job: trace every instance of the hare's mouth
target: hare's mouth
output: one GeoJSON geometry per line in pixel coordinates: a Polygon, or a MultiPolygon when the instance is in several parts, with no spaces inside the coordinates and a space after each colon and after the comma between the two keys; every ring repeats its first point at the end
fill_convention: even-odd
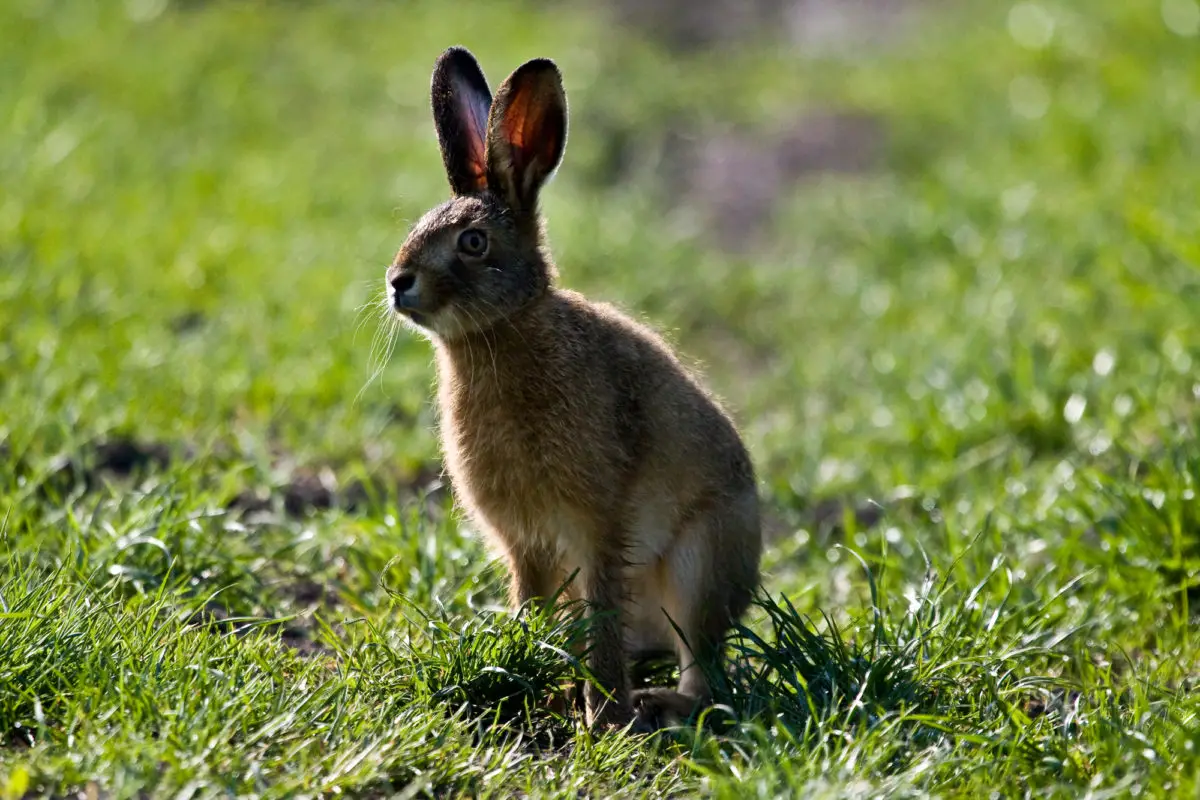
{"type": "Polygon", "coordinates": [[[429,312],[417,306],[412,300],[408,300],[402,296],[396,296],[393,301],[393,309],[396,314],[422,327],[429,327],[430,316],[429,312]]]}

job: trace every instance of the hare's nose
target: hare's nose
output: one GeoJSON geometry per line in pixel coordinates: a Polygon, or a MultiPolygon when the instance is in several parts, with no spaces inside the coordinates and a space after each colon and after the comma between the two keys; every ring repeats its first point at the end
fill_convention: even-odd
{"type": "Polygon", "coordinates": [[[404,295],[413,288],[416,282],[416,275],[411,273],[401,273],[391,280],[391,284],[396,296],[404,295]]]}

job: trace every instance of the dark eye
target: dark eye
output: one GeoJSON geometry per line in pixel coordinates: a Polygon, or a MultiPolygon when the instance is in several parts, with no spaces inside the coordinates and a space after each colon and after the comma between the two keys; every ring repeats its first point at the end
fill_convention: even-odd
{"type": "Polygon", "coordinates": [[[458,236],[457,246],[460,252],[468,256],[477,257],[483,256],[486,252],[488,247],[488,242],[486,234],[482,231],[477,229],[466,229],[458,236]]]}

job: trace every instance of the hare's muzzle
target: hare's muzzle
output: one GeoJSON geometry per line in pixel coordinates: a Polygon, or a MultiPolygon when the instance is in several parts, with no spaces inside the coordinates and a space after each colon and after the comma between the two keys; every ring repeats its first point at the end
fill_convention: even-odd
{"type": "Polygon", "coordinates": [[[394,311],[419,326],[427,328],[429,324],[428,311],[424,306],[421,296],[421,278],[415,271],[399,271],[388,280],[388,290],[394,311]]]}
{"type": "Polygon", "coordinates": [[[418,307],[420,303],[420,289],[417,275],[413,272],[400,272],[390,279],[390,285],[393,305],[398,312],[418,307]]]}

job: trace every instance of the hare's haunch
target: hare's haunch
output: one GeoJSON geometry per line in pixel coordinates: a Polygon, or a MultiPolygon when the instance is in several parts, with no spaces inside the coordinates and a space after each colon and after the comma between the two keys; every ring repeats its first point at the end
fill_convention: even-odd
{"type": "Polygon", "coordinates": [[[574,573],[567,592],[598,612],[590,627],[588,666],[597,683],[584,691],[588,722],[598,726],[636,724],[643,730],[682,720],[711,695],[699,662],[719,668],[724,636],[748,604],[758,577],[761,540],[753,467],[733,423],[655,333],[611,308],[554,286],[555,273],[538,212],[538,192],[562,159],[568,130],[566,100],[558,68],[546,59],[527,61],[502,82],[494,100],[476,60],[463,48],[451,48],[439,58],[432,77],[432,105],[436,131],[453,196],[418,221],[387,272],[388,297],[400,318],[432,339],[437,355],[442,444],[457,498],[510,565],[512,604],[548,598],[574,573]],[[658,688],[630,693],[627,672],[630,656],[663,648],[677,652],[682,676],[677,692],[658,688]]]}

